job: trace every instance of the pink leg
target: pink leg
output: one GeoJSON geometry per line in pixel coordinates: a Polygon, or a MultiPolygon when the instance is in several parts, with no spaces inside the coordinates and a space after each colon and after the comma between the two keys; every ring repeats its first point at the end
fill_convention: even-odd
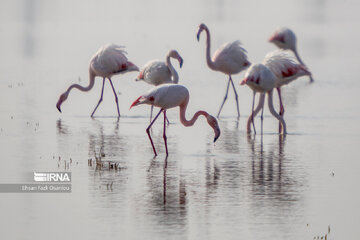
{"type": "MultiPolygon", "coordinates": [[[[151,107],[150,121],[151,124],[153,112],[153,104],[151,107]]],[[[166,116],[167,125],[171,124],[170,123],[167,117],[166,116]]]]}
{"type": "Polygon", "coordinates": [[[264,106],[262,107],[261,116],[261,136],[263,136],[263,116],[264,106]]]}
{"type": "Polygon", "coordinates": [[[253,91],[253,99],[252,108],[252,112],[251,119],[254,131],[254,134],[256,134],[256,131],[254,123],[254,114],[255,116],[254,112],[254,108],[255,98],[256,93],[257,92],[253,91]]]}
{"type": "Polygon", "coordinates": [[[152,120],[153,109],[153,105],[151,105],[151,109],[150,120],[150,124],[152,120]]]}
{"type": "Polygon", "coordinates": [[[105,78],[103,78],[103,83],[102,87],[101,96],[98,102],[98,103],[93,111],[91,115],[92,118],[94,114],[101,102],[102,102],[103,98],[103,94],[105,81],[105,78]]]}
{"type": "Polygon", "coordinates": [[[230,83],[230,78],[227,85],[226,93],[220,108],[218,114],[217,113],[217,118],[219,118],[219,116],[223,107],[224,104],[227,99],[228,92],[230,83]]]}
{"type": "MultiPolygon", "coordinates": [[[[283,106],[281,94],[281,90],[280,88],[276,88],[279,96],[280,108],[279,115],[282,116],[283,116],[285,111],[283,106]]],[[[282,131],[282,125],[283,124],[279,123],[279,133],[283,132],[282,131]]]]}
{"type": "Polygon", "coordinates": [[[152,139],[150,133],[150,128],[151,128],[153,124],[156,120],[160,114],[163,110],[162,108],[150,124],[146,130],[147,133],[151,143],[155,156],[157,156],[157,155],[152,139]]]}
{"type": "Polygon", "coordinates": [[[109,78],[111,86],[115,96],[115,99],[117,106],[118,117],[120,117],[120,114],[118,102],[118,98],[116,92],[112,83],[111,79],[109,78]]]}
{"type": "Polygon", "coordinates": [[[232,80],[231,75],[229,75],[229,79],[232,85],[234,91],[235,97],[237,108],[238,117],[237,117],[239,120],[240,116],[239,106],[238,99],[238,95],[235,88],[234,84],[232,80]]]}
{"type": "Polygon", "coordinates": [[[168,156],[168,150],[167,143],[166,128],[166,121],[167,119],[166,114],[166,110],[163,111],[164,119],[163,134],[164,141],[165,145],[166,152],[166,156],[168,156]]]}

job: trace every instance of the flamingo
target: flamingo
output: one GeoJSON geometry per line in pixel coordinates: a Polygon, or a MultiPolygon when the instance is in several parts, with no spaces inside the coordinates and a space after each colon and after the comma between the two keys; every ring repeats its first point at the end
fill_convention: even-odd
{"type": "Polygon", "coordinates": [[[168,152],[166,132],[166,111],[171,108],[178,107],[180,108],[180,120],[183,125],[187,127],[194,125],[200,115],[202,115],[206,118],[209,125],[213,128],[215,134],[214,143],[219,138],[220,134],[220,129],[217,120],[211,115],[204,111],[197,111],[190,120],[187,120],[185,116],[187,107],[189,100],[189,93],[188,89],[184,86],[179,84],[174,84],[171,83],[167,84],[162,84],[149,90],[148,92],[142,95],[135,100],[130,107],[130,109],[135,106],[142,104],[146,104],[154,106],[161,108],[159,112],[155,117],[147,128],[146,131],[151,143],[155,156],[158,156],[152,140],[150,133],[150,129],[158,117],[163,112],[164,117],[164,121],[163,136],[165,145],[166,155],[168,157],[168,152]]]}
{"type": "MultiPolygon", "coordinates": [[[[295,33],[290,29],[285,27],[277,29],[274,34],[269,38],[269,42],[271,42],[281,49],[287,50],[291,50],[295,55],[300,64],[306,66],[299,56],[297,49],[297,39],[295,33]]],[[[314,81],[312,77],[312,75],[309,75],[310,82],[314,81]]]]}
{"type": "Polygon", "coordinates": [[[272,115],[279,120],[282,125],[283,129],[283,134],[287,133],[286,129],[286,125],[283,117],[277,114],[273,106],[273,102],[272,98],[273,90],[276,85],[276,76],[271,72],[269,68],[262,64],[254,64],[246,71],[245,77],[241,83],[241,85],[247,84],[253,91],[252,115],[250,116],[254,129],[255,135],[256,133],[254,123],[254,108],[255,96],[257,92],[261,92],[260,102],[262,103],[261,107],[262,111],[261,116],[261,136],[263,131],[263,119],[264,101],[265,93],[269,94],[268,95],[268,103],[269,109],[272,115]]]}
{"type": "MultiPolygon", "coordinates": [[[[288,84],[298,78],[302,76],[311,76],[311,72],[307,70],[306,66],[297,63],[293,57],[289,55],[286,51],[282,50],[276,50],[267,54],[264,59],[263,64],[269,68],[273,72],[277,79],[275,86],[277,90],[279,96],[280,108],[280,113],[279,111],[280,116],[283,116],[285,111],[283,106],[281,94],[281,87],[288,84]]],[[[279,132],[281,132],[281,123],[279,126],[279,132]]]]}
{"type": "Polygon", "coordinates": [[[206,45],[206,56],[207,64],[209,68],[215,71],[219,71],[229,76],[229,80],[227,85],[225,97],[224,98],[218,113],[216,117],[219,117],[220,113],[227,98],[230,82],[234,91],[237,107],[238,119],[240,116],[239,105],[238,101],[238,97],[231,75],[239,73],[250,65],[250,63],[247,58],[246,51],[241,45],[240,41],[236,41],[223,44],[214,54],[211,60],[210,55],[210,33],[208,27],[204,24],[200,24],[197,35],[198,42],[200,37],[201,32],[205,30],[207,38],[206,45]]]}
{"type": "MultiPolygon", "coordinates": [[[[173,83],[177,84],[179,79],[178,74],[171,63],[170,58],[178,59],[181,69],[183,62],[183,60],[179,53],[175,50],[170,50],[167,55],[165,62],[158,60],[154,60],[147,62],[141,70],[136,80],[137,81],[141,80],[149,84],[156,86],[166,83],[173,83]]],[[[150,123],[152,119],[153,105],[151,105],[150,123]]]]}
{"type": "Polygon", "coordinates": [[[112,44],[107,44],[99,49],[91,59],[89,66],[89,85],[85,87],[77,84],[73,84],[62,94],[60,96],[56,105],[57,109],[61,112],[61,106],[63,102],[67,99],[70,92],[74,87],[80,90],[85,92],[89,91],[93,88],[96,76],[102,77],[103,81],[101,93],[101,96],[96,106],[91,115],[92,118],[99,105],[102,101],[105,81],[106,78],[108,78],[115,96],[115,100],[117,107],[118,117],[120,117],[120,114],[117,95],[111,80],[111,76],[115,75],[133,71],[139,71],[139,69],[136,65],[129,61],[125,55],[127,53],[123,50],[123,46],[112,44]]]}

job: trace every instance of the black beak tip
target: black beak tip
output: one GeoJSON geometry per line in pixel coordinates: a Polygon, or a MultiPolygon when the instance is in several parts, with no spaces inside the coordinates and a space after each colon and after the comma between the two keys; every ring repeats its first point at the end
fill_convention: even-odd
{"type": "Polygon", "coordinates": [[[62,112],[59,106],[57,106],[58,111],[61,113],[62,112]]]}

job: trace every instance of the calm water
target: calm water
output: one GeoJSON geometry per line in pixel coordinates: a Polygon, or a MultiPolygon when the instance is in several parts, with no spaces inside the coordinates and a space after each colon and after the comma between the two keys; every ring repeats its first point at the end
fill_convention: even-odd
{"type": "MultiPolygon", "coordinates": [[[[359,171],[360,113],[358,109],[360,83],[357,76],[359,45],[355,43],[360,36],[359,29],[358,1],[313,0],[284,1],[167,1],[77,1],[5,0],[0,3],[0,133],[1,156],[0,183],[25,183],[34,171],[64,171],[72,172],[72,194],[0,194],[0,239],[71,239],[311,239],[327,235],[327,239],[356,239],[359,235],[360,214],[359,171]],[[223,133],[215,146],[212,142],[213,133],[202,118],[193,128],[184,128],[179,122],[177,108],[168,112],[171,123],[167,130],[170,156],[165,160],[161,121],[153,127],[152,135],[160,155],[155,159],[145,131],[148,123],[149,107],[143,105],[128,111],[132,101],[150,87],[144,83],[135,82],[136,73],[114,77],[113,82],[119,94],[121,119],[117,122],[114,99],[109,84],[105,88],[105,97],[97,112],[97,118],[93,119],[89,117],[100,96],[101,80],[97,81],[93,90],[87,93],[73,91],[59,113],[55,107],[58,96],[72,83],[87,84],[88,62],[93,53],[103,44],[112,42],[127,46],[128,58],[140,66],[154,58],[163,59],[169,49],[177,49],[184,59],[183,68],[179,71],[180,82],[188,87],[191,97],[187,117],[200,109],[216,114],[226,88],[226,76],[208,69],[205,60],[205,40],[196,41],[197,25],[202,22],[208,23],[212,36],[213,51],[225,41],[240,39],[248,51],[251,62],[260,62],[265,54],[276,48],[266,41],[277,26],[288,26],[296,30],[300,54],[313,72],[315,83],[310,85],[307,78],[300,79],[283,89],[289,135],[284,138],[277,136],[277,123],[265,109],[264,135],[262,142],[260,135],[248,137],[245,130],[247,118],[251,110],[252,91],[238,85],[244,74],[233,76],[239,95],[241,116],[240,121],[236,121],[235,103],[231,92],[219,121],[223,133]],[[87,164],[102,148],[104,153],[103,161],[117,161],[119,169],[98,169],[87,164]]],[[[256,123],[259,129],[261,121],[257,118],[256,123]]]]}

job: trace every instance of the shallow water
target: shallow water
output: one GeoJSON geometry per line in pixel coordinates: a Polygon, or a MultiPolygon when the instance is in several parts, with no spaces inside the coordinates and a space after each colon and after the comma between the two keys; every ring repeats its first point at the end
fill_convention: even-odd
{"type": "MultiPolygon", "coordinates": [[[[360,36],[357,30],[360,18],[357,13],[358,2],[354,1],[265,1],[149,1],[60,1],[21,0],[0,2],[0,52],[0,136],[1,154],[0,183],[22,183],[27,181],[34,171],[68,171],[72,173],[72,193],[0,193],[0,235],[2,239],[77,239],[310,239],[327,234],[327,239],[355,239],[360,233],[358,226],[360,222],[358,177],[360,168],[358,145],[360,138],[358,102],[360,85],[356,74],[359,46],[352,43],[360,36]],[[212,144],[213,132],[202,119],[191,128],[184,128],[179,122],[177,109],[167,111],[171,124],[167,127],[169,156],[166,160],[162,136],[162,121],[154,125],[152,134],[159,156],[154,158],[145,130],[149,122],[150,107],[141,106],[128,110],[131,103],[150,87],[144,83],[134,81],[136,72],[114,77],[113,82],[119,94],[121,119],[117,121],[115,102],[110,86],[106,84],[104,99],[93,119],[89,117],[100,96],[101,80],[97,81],[93,90],[87,93],[73,91],[62,107],[63,113],[57,112],[55,105],[60,93],[73,83],[87,84],[88,62],[93,53],[102,45],[109,42],[125,45],[130,60],[140,66],[154,58],[163,59],[169,49],[176,48],[184,59],[183,69],[179,70],[180,82],[189,88],[191,96],[187,116],[200,109],[216,114],[226,88],[226,76],[208,69],[205,60],[205,40],[196,41],[197,25],[206,22],[211,30],[213,51],[225,41],[241,39],[252,62],[260,62],[265,54],[276,48],[265,41],[277,27],[285,25],[294,29],[298,36],[298,47],[301,55],[313,73],[315,84],[309,84],[307,78],[300,79],[283,89],[286,110],[285,117],[289,133],[284,139],[276,134],[278,124],[266,108],[265,112],[263,137],[246,134],[246,122],[251,109],[252,92],[246,87],[239,86],[243,73],[233,77],[239,95],[241,118],[237,122],[234,98],[231,91],[219,121],[222,133],[216,144],[212,144]],[[105,153],[101,160],[117,162],[119,169],[97,169],[87,163],[101,150],[105,153]]],[[[256,127],[260,130],[260,119],[256,119],[256,127]]]]}

